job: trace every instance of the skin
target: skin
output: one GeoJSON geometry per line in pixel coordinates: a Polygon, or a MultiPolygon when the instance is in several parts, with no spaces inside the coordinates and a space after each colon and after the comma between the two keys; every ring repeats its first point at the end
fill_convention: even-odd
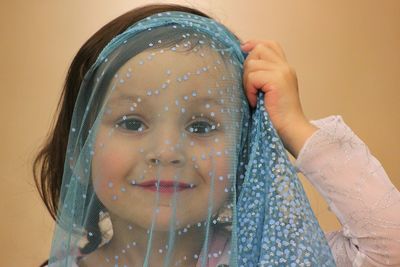
{"type": "Polygon", "coordinates": [[[121,67],[112,83],[117,85],[114,91],[110,91],[105,114],[98,128],[95,143],[96,151],[93,156],[92,165],[92,179],[95,192],[99,199],[108,210],[113,227],[113,236],[110,242],[90,254],[80,261],[80,266],[100,266],[105,264],[105,257],[114,260],[115,255],[119,256],[118,263],[130,266],[142,266],[149,236],[147,232],[155,218],[150,266],[162,266],[166,254],[158,252],[168,244],[170,221],[173,216],[173,194],[159,194],[146,190],[134,184],[152,180],[157,176],[161,180],[173,180],[174,175],[178,175],[178,181],[194,185],[194,187],[180,192],[177,196],[176,221],[176,231],[183,230],[187,225],[191,226],[185,234],[176,235],[172,264],[187,255],[188,259],[181,266],[193,266],[197,260],[193,259],[193,254],[199,254],[204,236],[204,227],[198,227],[198,223],[204,221],[207,217],[211,184],[214,183],[213,201],[213,214],[217,213],[229,196],[226,190],[230,189],[228,174],[233,172],[232,158],[228,153],[216,156],[215,151],[224,151],[235,137],[232,130],[224,130],[230,115],[219,111],[221,107],[234,107],[228,99],[233,95],[229,94],[220,95],[215,89],[211,96],[216,100],[226,99],[222,106],[204,99],[209,96],[206,88],[214,88],[217,81],[223,89],[229,85],[220,80],[221,76],[228,73],[223,64],[215,65],[217,69],[211,68],[209,72],[190,76],[190,80],[180,83],[175,82],[177,77],[189,71],[194,71],[204,66],[214,66],[216,59],[221,60],[215,52],[204,50],[205,58],[196,53],[183,54],[167,51],[156,55],[153,60],[145,60],[153,51],[146,51],[132,58],[121,67]],[[213,124],[218,127],[207,134],[190,132],[187,126],[193,126],[197,122],[203,122],[203,126],[213,124]],[[168,89],[161,89],[159,95],[147,95],[147,88],[158,88],[167,79],[171,80],[168,89]],[[128,249],[128,253],[120,253],[123,248],[132,241],[136,242],[135,249],[128,249]],[[132,122],[144,128],[140,131],[124,122],[132,122]],[[214,182],[208,174],[214,169],[214,182]],[[169,69],[173,71],[170,77],[164,73],[169,69]],[[197,97],[192,97],[192,89],[196,89],[197,97]],[[134,101],[137,105],[134,111],[130,109],[134,101]],[[176,100],[180,101],[180,107],[176,107],[176,100]],[[142,60],[146,62],[142,65],[138,64],[142,60]],[[201,112],[208,117],[200,117],[201,112]],[[155,217],[154,209],[159,209],[155,217]],[[180,108],[186,108],[184,114],[180,108]],[[165,105],[170,108],[165,112],[165,105]],[[120,77],[125,81],[120,83],[120,77]],[[185,96],[191,96],[185,101],[185,96]],[[129,73],[133,74],[127,79],[129,73]]]}
{"type": "Polygon", "coordinates": [[[296,72],[289,64],[282,48],[278,42],[271,40],[261,40],[253,39],[244,43],[241,47],[243,51],[249,53],[244,63],[243,84],[245,88],[247,97],[252,107],[255,107],[257,91],[261,89],[265,94],[264,104],[272,122],[286,149],[296,158],[297,158],[305,142],[318,128],[311,124],[303,112],[300,100],[296,72]]]}
{"type": "MultiPolygon", "coordinates": [[[[242,50],[249,53],[244,63],[243,83],[247,97],[251,106],[255,106],[256,95],[258,90],[265,92],[264,106],[268,112],[272,122],[286,148],[296,159],[305,142],[318,128],[311,124],[306,117],[302,109],[299,95],[297,78],[295,70],[288,63],[282,48],[276,41],[266,40],[257,40],[253,39],[241,46],[242,50]]],[[[95,253],[105,255],[113,255],[113,246],[106,246],[97,250],[95,253]]],[[[92,258],[88,257],[80,266],[89,266],[92,264],[99,264],[99,262],[95,262],[95,257],[92,258]]],[[[169,212],[166,204],[166,211],[164,214],[165,218],[162,220],[161,225],[166,224],[169,212]]],[[[110,159],[102,158],[99,163],[110,160],[110,159]]],[[[122,241],[121,237],[127,232],[117,234],[122,241]]],[[[117,220],[118,223],[127,223],[123,220],[117,220]]],[[[118,226],[117,229],[124,229],[118,226]]],[[[141,222],[144,226],[146,222],[141,222]]],[[[105,186],[104,183],[100,188],[105,186]]]]}

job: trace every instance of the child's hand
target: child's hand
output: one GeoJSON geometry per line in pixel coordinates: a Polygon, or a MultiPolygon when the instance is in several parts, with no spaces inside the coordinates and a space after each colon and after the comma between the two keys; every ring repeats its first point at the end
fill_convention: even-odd
{"type": "Polygon", "coordinates": [[[297,77],[294,69],[288,63],[282,49],[278,43],[274,41],[270,41],[250,40],[240,47],[243,51],[249,53],[244,63],[243,83],[245,88],[247,97],[251,106],[255,107],[258,90],[262,90],[265,94],[264,105],[277,132],[281,138],[286,148],[296,157],[305,141],[317,128],[309,123],[303,112],[299,98],[297,77]]]}

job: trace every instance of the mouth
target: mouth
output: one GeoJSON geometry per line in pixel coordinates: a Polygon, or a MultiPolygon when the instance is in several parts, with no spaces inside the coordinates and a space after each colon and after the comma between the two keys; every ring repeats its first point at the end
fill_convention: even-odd
{"type": "Polygon", "coordinates": [[[154,180],[150,180],[139,184],[133,184],[145,190],[156,192],[165,193],[171,193],[178,192],[195,188],[195,185],[181,182],[167,180],[161,181],[154,180]]]}

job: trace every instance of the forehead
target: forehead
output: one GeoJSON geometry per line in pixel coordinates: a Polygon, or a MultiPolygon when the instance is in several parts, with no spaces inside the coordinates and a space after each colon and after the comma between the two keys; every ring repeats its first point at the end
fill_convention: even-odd
{"type": "Polygon", "coordinates": [[[180,91],[186,91],[190,89],[198,89],[199,94],[208,92],[205,88],[214,91],[231,85],[234,75],[224,62],[224,60],[218,52],[208,48],[199,48],[199,49],[188,51],[172,51],[169,49],[148,50],[140,53],[130,59],[119,68],[110,86],[116,85],[121,93],[127,93],[133,91],[136,93],[146,92],[160,88],[166,87],[173,88],[176,94],[180,91]]]}

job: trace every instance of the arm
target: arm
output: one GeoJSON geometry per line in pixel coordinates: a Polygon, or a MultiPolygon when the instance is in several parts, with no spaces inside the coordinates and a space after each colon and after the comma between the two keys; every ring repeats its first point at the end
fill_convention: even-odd
{"type": "Polygon", "coordinates": [[[310,136],[305,141],[297,140],[297,145],[291,145],[292,151],[288,150],[293,154],[297,154],[292,147],[300,147],[295,167],[306,176],[313,185],[326,200],[330,208],[336,215],[343,226],[340,231],[326,234],[330,246],[338,266],[400,266],[400,193],[391,182],[379,161],[371,154],[368,148],[352,131],[344,122],[341,116],[331,116],[320,120],[310,122],[320,129],[311,132],[310,136]]]}
{"type": "Polygon", "coordinates": [[[367,147],[351,130],[343,121],[340,116],[332,116],[322,120],[309,122],[303,113],[300,101],[296,72],[288,63],[283,49],[276,41],[266,40],[250,40],[241,47],[244,52],[248,53],[244,63],[243,84],[246,90],[246,95],[251,106],[255,106],[258,89],[264,92],[264,104],[271,120],[286,149],[297,158],[296,166],[308,179],[324,197],[343,226],[342,231],[326,234],[339,267],[340,266],[400,266],[400,193],[391,182],[378,160],[371,155],[367,147]]]}

